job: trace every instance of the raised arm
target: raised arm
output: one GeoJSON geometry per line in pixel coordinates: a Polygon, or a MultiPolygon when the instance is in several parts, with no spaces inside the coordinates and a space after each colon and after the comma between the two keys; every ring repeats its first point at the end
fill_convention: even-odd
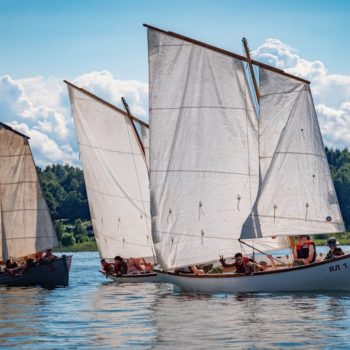
{"type": "Polygon", "coordinates": [[[220,260],[219,260],[223,267],[234,267],[236,266],[235,263],[230,264],[226,263],[224,258],[222,257],[224,256],[219,256],[220,258],[220,260]]]}

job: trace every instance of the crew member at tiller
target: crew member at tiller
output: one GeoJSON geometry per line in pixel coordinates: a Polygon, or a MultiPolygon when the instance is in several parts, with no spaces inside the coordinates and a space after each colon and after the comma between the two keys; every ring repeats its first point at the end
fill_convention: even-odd
{"type": "Polygon", "coordinates": [[[306,265],[315,262],[316,258],[316,251],[314,242],[310,239],[310,236],[306,235],[304,235],[299,237],[297,244],[293,249],[294,263],[296,265],[306,265]]]}

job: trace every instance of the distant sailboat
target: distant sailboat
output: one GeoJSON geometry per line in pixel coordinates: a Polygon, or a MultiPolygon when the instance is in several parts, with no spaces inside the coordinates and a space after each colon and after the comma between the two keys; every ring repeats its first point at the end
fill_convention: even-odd
{"type": "MultiPolygon", "coordinates": [[[[117,255],[127,258],[143,258],[147,261],[154,260],[153,246],[151,232],[149,198],[149,181],[145,155],[143,144],[137,132],[134,122],[140,125],[141,129],[145,129],[143,134],[147,139],[148,125],[140,120],[131,116],[114,106],[83,89],[77,87],[66,81],[68,88],[80,151],[92,222],[95,236],[101,258],[111,260],[117,255]]],[[[107,276],[120,282],[151,282],[157,279],[156,273],[134,275],[124,275],[120,278],[113,275],[107,276]]]]}
{"type": "MultiPolygon", "coordinates": [[[[150,185],[153,240],[158,260],[165,270],[217,260],[219,255],[232,256],[246,243],[262,251],[288,247],[290,235],[344,232],[344,226],[330,173],[308,82],[267,65],[177,34],[146,25],[148,32],[150,79],[150,185]],[[260,66],[260,112],[258,117],[252,98],[252,93],[243,62],[260,66]]],[[[163,277],[183,290],[198,292],[234,292],[336,290],[350,290],[350,256],[346,255],[336,260],[314,263],[309,265],[244,276],[235,274],[187,275],[168,273],[163,277]]]]}
{"type": "MultiPolygon", "coordinates": [[[[58,246],[58,242],[48,206],[43,196],[27,136],[16,131],[0,122],[0,254],[0,259],[4,261],[11,259],[23,259],[27,256],[58,246]]],[[[16,274],[0,273],[0,285],[18,286],[29,285],[43,285],[47,286],[68,285],[71,256],[64,256],[48,263],[33,266],[16,274]]]]}

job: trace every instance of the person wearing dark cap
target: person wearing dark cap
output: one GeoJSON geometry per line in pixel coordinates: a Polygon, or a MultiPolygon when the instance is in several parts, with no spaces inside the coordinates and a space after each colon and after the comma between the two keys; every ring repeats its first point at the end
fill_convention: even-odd
{"type": "Polygon", "coordinates": [[[344,253],[340,247],[337,247],[337,244],[339,244],[335,237],[331,237],[327,240],[327,244],[326,244],[329,248],[330,249],[327,254],[324,260],[327,260],[335,258],[339,256],[344,255],[344,253]]]}

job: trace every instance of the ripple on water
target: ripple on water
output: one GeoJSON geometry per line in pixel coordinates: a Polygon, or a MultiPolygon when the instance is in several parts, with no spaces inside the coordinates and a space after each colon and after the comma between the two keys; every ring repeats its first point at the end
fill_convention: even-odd
{"type": "Polygon", "coordinates": [[[98,253],[78,253],[74,255],[69,287],[50,290],[39,288],[0,288],[0,348],[47,349],[113,349],[117,348],[134,349],[141,348],[164,349],[212,349],[217,347],[240,349],[279,349],[284,348],[307,349],[347,349],[350,336],[350,295],[290,294],[240,294],[234,295],[218,294],[213,296],[174,293],[168,284],[119,285],[109,282],[98,272],[99,264],[98,253]]]}

